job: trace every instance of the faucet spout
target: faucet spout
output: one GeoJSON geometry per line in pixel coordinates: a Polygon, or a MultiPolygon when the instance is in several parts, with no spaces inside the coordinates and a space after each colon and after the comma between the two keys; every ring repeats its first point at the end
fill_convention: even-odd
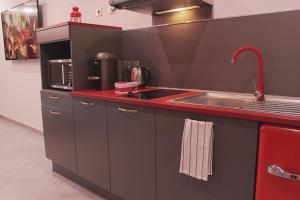
{"type": "Polygon", "coordinates": [[[255,98],[256,96],[257,101],[263,101],[265,100],[264,95],[264,67],[263,56],[259,49],[256,48],[251,46],[245,46],[238,49],[233,53],[231,63],[235,63],[235,62],[240,54],[243,52],[248,51],[254,52],[258,59],[258,83],[256,87],[255,98]]]}

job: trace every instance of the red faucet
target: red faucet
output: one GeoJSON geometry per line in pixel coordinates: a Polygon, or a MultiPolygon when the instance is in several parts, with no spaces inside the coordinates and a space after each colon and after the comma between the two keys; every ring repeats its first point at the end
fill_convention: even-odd
{"type": "Polygon", "coordinates": [[[258,72],[259,78],[257,86],[255,86],[256,91],[255,92],[255,96],[257,101],[263,101],[265,100],[264,95],[264,69],[263,56],[259,49],[256,48],[251,46],[245,46],[238,49],[233,53],[231,63],[235,63],[239,54],[245,51],[251,51],[255,53],[258,58],[259,70],[258,72]]]}

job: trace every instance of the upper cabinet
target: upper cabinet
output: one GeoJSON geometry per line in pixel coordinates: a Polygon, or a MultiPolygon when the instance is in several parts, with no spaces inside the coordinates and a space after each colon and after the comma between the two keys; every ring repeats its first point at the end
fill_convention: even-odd
{"type": "Polygon", "coordinates": [[[47,28],[43,29],[45,28],[38,29],[37,34],[37,42],[41,44],[42,43],[52,42],[57,41],[66,40],[70,39],[70,33],[69,26],[67,26],[63,25],[65,26],[50,27],[46,29],[47,28]]]}
{"type": "MultiPolygon", "coordinates": [[[[71,68],[70,72],[72,81],[72,90],[90,89],[91,83],[88,79],[89,74],[92,70],[94,66],[94,57],[100,52],[105,52],[113,54],[117,57],[122,57],[121,38],[121,34],[122,28],[118,27],[91,24],[68,22],[66,23],[59,24],[52,26],[44,27],[37,30],[37,40],[40,45],[41,63],[42,85],[42,89],[50,89],[50,79],[49,60],[71,60],[71,68]]],[[[69,75],[69,70],[65,75],[65,76],[69,75]]]]}
{"type": "Polygon", "coordinates": [[[89,39],[88,37],[94,36],[93,32],[97,32],[101,30],[101,32],[105,30],[114,30],[118,32],[119,32],[123,29],[119,27],[118,27],[94,24],[81,23],[71,22],[66,22],[64,23],[58,24],[51,26],[44,27],[37,29],[37,42],[40,44],[49,43],[66,40],[78,39],[78,30],[79,28],[82,35],[80,36],[84,37],[79,39],[89,39]],[[82,34],[85,33],[85,35],[82,34]]]}

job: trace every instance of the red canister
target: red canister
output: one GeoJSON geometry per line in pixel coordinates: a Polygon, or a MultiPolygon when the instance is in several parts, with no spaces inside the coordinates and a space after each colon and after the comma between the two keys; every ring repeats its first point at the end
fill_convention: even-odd
{"type": "Polygon", "coordinates": [[[70,15],[70,21],[73,22],[81,23],[81,12],[80,14],[79,9],[78,7],[74,7],[73,6],[72,11],[70,15]]]}

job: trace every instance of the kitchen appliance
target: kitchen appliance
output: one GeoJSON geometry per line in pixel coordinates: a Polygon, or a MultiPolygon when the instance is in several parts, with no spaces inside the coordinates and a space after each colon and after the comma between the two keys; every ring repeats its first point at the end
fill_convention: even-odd
{"type": "Polygon", "coordinates": [[[128,69],[135,66],[139,66],[140,64],[141,63],[137,60],[132,61],[128,60],[117,60],[117,82],[127,82],[131,80],[130,75],[130,71],[128,69]]]}
{"type": "Polygon", "coordinates": [[[59,59],[55,60],[49,60],[48,63],[48,78],[50,87],[55,89],[59,89],[72,90],[73,88],[73,78],[72,61],[69,59],[59,59]]]}
{"type": "Polygon", "coordinates": [[[88,77],[89,80],[92,81],[92,87],[96,89],[97,90],[107,90],[112,89],[114,88],[114,84],[117,80],[116,66],[117,62],[115,54],[111,54],[106,52],[99,52],[94,59],[94,65],[91,70],[91,76],[88,77]]]}
{"type": "Polygon", "coordinates": [[[173,9],[191,6],[210,6],[214,3],[213,2],[212,0],[109,0],[109,4],[114,7],[118,9],[126,9],[141,12],[145,14],[155,14],[156,11],[160,11],[173,9]]]}
{"type": "Polygon", "coordinates": [[[169,96],[184,93],[189,91],[181,90],[163,89],[155,89],[153,90],[144,91],[138,92],[129,92],[127,95],[127,97],[131,98],[135,98],[144,100],[148,100],[157,98],[169,96]]]}
{"type": "Polygon", "coordinates": [[[151,73],[149,69],[145,67],[139,66],[133,66],[128,69],[130,72],[130,81],[133,82],[138,82],[139,86],[143,87],[147,85],[150,81],[151,77],[151,73]]]}
{"type": "Polygon", "coordinates": [[[300,145],[300,130],[290,127],[284,127],[272,125],[262,125],[260,132],[259,154],[258,161],[257,181],[256,188],[256,200],[300,200],[300,164],[299,159],[300,145]]]}

